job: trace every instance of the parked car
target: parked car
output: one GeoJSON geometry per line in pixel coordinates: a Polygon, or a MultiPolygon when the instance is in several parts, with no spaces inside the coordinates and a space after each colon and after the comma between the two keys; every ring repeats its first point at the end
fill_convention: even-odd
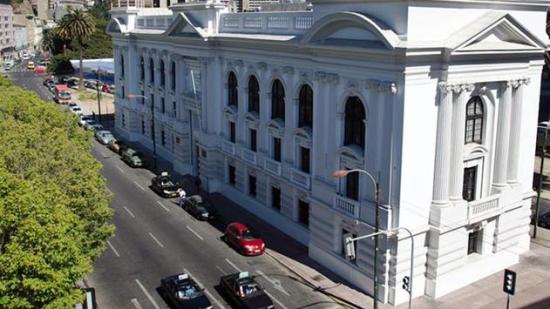
{"type": "Polygon", "coordinates": [[[35,65],[33,61],[29,61],[27,64],[27,69],[29,70],[33,70],[35,69],[35,65]]]}
{"type": "Polygon", "coordinates": [[[121,151],[121,160],[125,162],[132,167],[139,167],[143,166],[143,162],[142,157],[140,153],[131,148],[126,148],[125,150],[121,151]]]}
{"type": "Polygon", "coordinates": [[[90,118],[89,120],[85,121],[83,127],[88,130],[92,130],[92,127],[98,124],[96,121],[90,118]]]}
{"type": "Polygon", "coordinates": [[[171,307],[171,308],[196,309],[211,309],[212,305],[204,292],[204,288],[200,287],[197,282],[192,279],[188,274],[180,274],[167,277],[161,279],[161,290],[164,297],[171,307]]]}
{"type": "Polygon", "coordinates": [[[83,115],[83,113],[82,109],[78,106],[72,106],[74,107],[69,107],[70,111],[75,114],[81,116],[79,115],[83,115]]]}
{"type": "Polygon", "coordinates": [[[69,102],[68,105],[69,108],[71,108],[79,105],[77,103],[73,101],[74,102],[69,102]]]}
{"type": "Polygon", "coordinates": [[[115,152],[120,154],[122,151],[128,148],[126,144],[124,142],[114,139],[108,143],[108,148],[115,152]]]}
{"type": "MultiPolygon", "coordinates": [[[[539,214],[538,226],[542,227],[543,228],[550,229],[550,212],[547,212],[547,213],[540,215],[539,214]]],[[[534,215],[531,224],[535,224],[534,219],[534,215]]]]}
{"type": "Polygon", "coordinates": [[[264,288],[260,286],[248,272],[243,272],[239,273],[231,274],[220,277],[220,286],[226,293],[230,300],[237,308],[248,309],[271,309],[275,308],[273,303],[269,296],[265,293],[264,288]]]}
{"type": "Polygon", "coordinates": [[[199,220],[210,220],[214,218],[214,214],[213,211],[212,206],[199,195],[192,195],[184,200],[183,204],[183,208],[189,212],[194,217],[199,220]]]}
{"type": "Polygon", "coordinates": [[[80,126],[84,127],[88,121],[92,120],[94,119],[90,116],[86,116],[82,115],[81,117],[80,115],[79,124],[80,126]]]}
{"type": "Polygon", "coordinates": [[[95,131],[95,137],[100,143],[105,145],[109,144],[110,141],[114,140],[114,137],[110,131],[106,130],[95,131]]]}
{"type": "Polygon", "coordinates": [[[226,241],[238,251],[244,255],[254,256],[263,254],[265,250],[265,244],[263,240],[254,232],[245,225],[237,222],[233,222],[226,226],[224,237],[226,241]]]}
{"type": "Polygon", "coordinates": [[[47,87],[49,87],[51,85],[55,85],[55,81],[51,79],[46,79],[43,81],[43,85],[47,87]]]}
{"type": "Polygon", "coordinates": [[[104,128],[101,124],[97,123],[91,125],[89,125],[89,129],[94,132],[101,131],[105,130],[104,129],[104,128]]]}
{"type": "Polygon", "coordinates": [[[161,174],[153,178],[151,182],[151,189],[161,196],[166,198],[171,197],[177,197],[178,193],[177,190],[182,186],[174,181],[170,175],[166,172],[161,172],[161,174]]]}
{"type": "Polygon", "coordinates": [[[100,81],[94,80],[85,80],[84,82],[84,86],[87,88],[96,90],[98,86],[100,90],[103,85],[104,84],[100,81]]]}
{"type": "Polygon", "coordinates": [[[106,83],[102,85],[102,92],[111,93],[114,89],[114,85],[111,85],[106,83]]]}

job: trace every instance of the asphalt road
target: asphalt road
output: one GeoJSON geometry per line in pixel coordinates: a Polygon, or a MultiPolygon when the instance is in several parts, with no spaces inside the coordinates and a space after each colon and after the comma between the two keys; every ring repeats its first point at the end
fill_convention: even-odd
{"type": "MultiPolygon", "coordinates": [[[[258,280],[273,300],[277,308],[342,308],[328,297],[303,283],[269,256],[249,257],[241,256],[219,238],[222,234],[218,228],[208,223],[197,221],[176,205],[175,200],[162,199],[148,188],[152,173],[144,169],[132,169],[122,162],[116,154],[94,141],[92,153],[104,166],[102,173],[107,180],[108,190],[113,193],[111,206],[114,210],[113,223],[116,227],[116,234],[108,241],[104,254],[94,262],[95,269],[86,280],[87,285],[95,288],[98,308],[168,308],[159,293],[160,279],[165,276],[186,272],[192,275],[206,290],[208,296],[215,308],[231,308],[218,287],[219,279],[222,275],[246,270],[258,280]]],[[[42,84],[42,78],[24,69],[24,64],[20,64],[6,73],[15,84],[35,92],[45,100],[51,99],[51,94],[42,84]]]]}
{"type": "Polygon", "coordinates": [[[115,211],[113,222],[117,228],[116,235],[109,240],[105,253],[95,261],[95,270],[86,281],[89,286],[95,287],[99,308],[165,308],[166,304],[160,296],[158,289],[162,277],[185,272],[189,273],[206,288],[207,294],[216,308],[231,308],[217,288],[221,275],[243,271],[247,271],[257,279],[271,297],[277,308],[340,308],[331,299],[302,283],[269,256],[249,257],[242,256],[220,239],[221,233],[217,228],[206,222],[197,221],[177,206],[176,200],[162,199],[148,188],[152,174],[146,169],[132,169],[121,161],[118,156],[94,141],[93,154],[104,166],[102,173],[107,180],[108,188],[113,194],[111,206],[115,211]]]}

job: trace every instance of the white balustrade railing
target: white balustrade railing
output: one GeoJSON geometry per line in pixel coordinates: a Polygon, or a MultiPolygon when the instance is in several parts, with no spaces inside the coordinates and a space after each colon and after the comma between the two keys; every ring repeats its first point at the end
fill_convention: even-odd
{"type": "Polygon", "coordinates": [[[494,212],[499,210],[499,201],[500,195],[494,195],[489,197],[478,200],[473,201],[468,203],[468,217],[469,221],[489,215],[494,212]]]}
{"type": "Polygon", "coordinates": [[[314,19],[311,11],[297,11],[295,12],[258,12],[236,13],[228,13],[222,15],[222,21],[220,24],[220,32],[233,33],[255,33],[278,34],[302,34],[312,27],[314,19]]]}
{"type": "Polygon", "coordinates": [[[235,155],[235,144],[229,141],[223,141],[221,147],[222,145],[222,151],[231,155],[235,155]]]}
{"type": "Polygon", "coordinates": [[[257,160],[256,152],[253,151],[248,149],[242,149],[242,159],[252,164],[256,164],[257,160]]]}
{"type": "Polygon", "coordinates": [[[290,179],[292,183],[296,184],[306,189],[310,189],[310,178],[311,180],[310,174],[308,174],[295,168],[291,169],[290,179]]]}
{"type": "MultiPolygon", "coordinates": [[[[154,6],[154,1],[152,0],[114,0],[112,1],[111,2],[111,8],[115,9],[118,8],[153,8],[154,6]]],[[[42,1],[44,0],[39,0],[42,1]]]]}
{"type": "Polygon", "coordinates": [[[280,176],[281,174],[281,163],[271,159],[267,158],[266,157],[264,164],[264,168],[269,172],[275,175],[280,176]]]}
{"type": "Polygon", "coordinates": [[[336,195],[334,199],[334,208],[343,212],[353,217],[358,218],[359,216],[359,209],[360,205],[359,201],[353,200],[346,197],[340,195],[336,195]]]}
{"type": "Polygon", "coordinates": [[[139,29],[150,29],[163,30],[167,29],[172,22],[174,18],[170,15],[171,16],[141,16],[136,18],[136,28],[139,29]]]}

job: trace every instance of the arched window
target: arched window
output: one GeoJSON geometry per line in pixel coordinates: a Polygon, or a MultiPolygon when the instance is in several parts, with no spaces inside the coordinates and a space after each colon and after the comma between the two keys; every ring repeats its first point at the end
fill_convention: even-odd
{"type": "Polygon", "coordinates": [[[299,95],[299,127],[307,127],[312,128],[313,120],[313,91],[309,85],[302,85],[299,95]]]}
{"type": "Polygon", "coordinates": [[[171,76],[171,89],[174,90],[175,90],[176,84],[176,64],[173,60],[171,64],[171,72],[170,70],[171,76]]]}
{"type": "Polygon", "coordinates": [[[259,84],[255,76],[250,76],[248,84],[248,112],[255,112],[259,113],[260,111],[260,105],[259,84]]]}
{"type": "Polygon", "coordinates": [[[281,81],[277,79],[273,82],[272,89],[272,105],[271,107],[272,115],[271,119],[278,119],[285,120],[285,91],[281,81]]]}
{"type": "Polygon", "coordinates": [[[359,98],[354,96],[355,97],[349,97],[346,103],[345,110],[345,130],[344,145],[357,145],[364,149],[365,143],[365,127],[366,117],[363,102],[359,98]]]}
{"type": "Polygon", "coordinates": [[[155,76],[154,69],[155,71],[154,62],[153,58],[150,58],[149,64],[150,76],[150,83],[154,83],[155,81],[155,76]]]}
{"type": "Polygon", "coordinates": [[[145,68],[144,59],[142,56],[140,59],[140,80],[143,81],[144,81],[145,77],[145,68]]]}
{"type": "Polygon", "coordinates": [[[125,73],[124,58],[124,56],[122,55],[120,55],[120,62],[121,72],[121,76],[124,77],[125,73]]]}
{"type": "Polygon", "coordinates": [[[236,76],[233,72],[230,72],[228,78],[228,105],[237,107],[238,105],[238,84],[236,76]]]}
{"type": "Polygon", "coordinates": [[[465,137],[465,144],[472,143],[482,143],[483,131],[483,120],[484,116],[483,103],[479,95],[471,98],[468,102],[466,106],[466,114],[465,137]]]}
{"type": "Polygon", "coordinates": [[[165,65],[163,60],[161,60],[160,63],[160,82],[161,86],[165,86],[165,65]]]}

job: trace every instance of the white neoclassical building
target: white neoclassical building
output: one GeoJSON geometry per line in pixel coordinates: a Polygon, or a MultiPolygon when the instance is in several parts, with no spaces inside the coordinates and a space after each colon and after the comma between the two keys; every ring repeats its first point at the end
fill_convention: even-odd
{"type": "MultiPolygon", "coordinates": [[[[370,294],[373,290],[373,240],[363,240],[356,245],[356,259],[348,262],[343,253],[343,234],[364,235],[373,231],[375,213],[373,187],[366,175],[352,174],[342,180],[331,177],[334,170],[359,168],[369,171],[379,181],[381,190],[381,228],[407,227],[415,233],[414,294],[438,297],[517,263],[520,255],[529,249],[529,224],[537,114],[543,54],[549,44],[545,31],[547,0],[433,0],[429,1],[373,0],[312,0],[313,11],[230,13],[222,1],[211,0],[172,4],[169,8],[140,8],[137,0],[113,8],[108,31],[113,37],[117,87],[116,108],[116,130],[128,139],[152,148],[154,137],[158,154],[170,160],[178,171],[199,175],[208,190],[221,192],[307,246],[311,257],[370,294]]],[[[380,300],[397,305],[409,297],[401,287],[401,279],[409,273],[410,242],[405,237],[382,239],[378,260],[380,300]]]]}

